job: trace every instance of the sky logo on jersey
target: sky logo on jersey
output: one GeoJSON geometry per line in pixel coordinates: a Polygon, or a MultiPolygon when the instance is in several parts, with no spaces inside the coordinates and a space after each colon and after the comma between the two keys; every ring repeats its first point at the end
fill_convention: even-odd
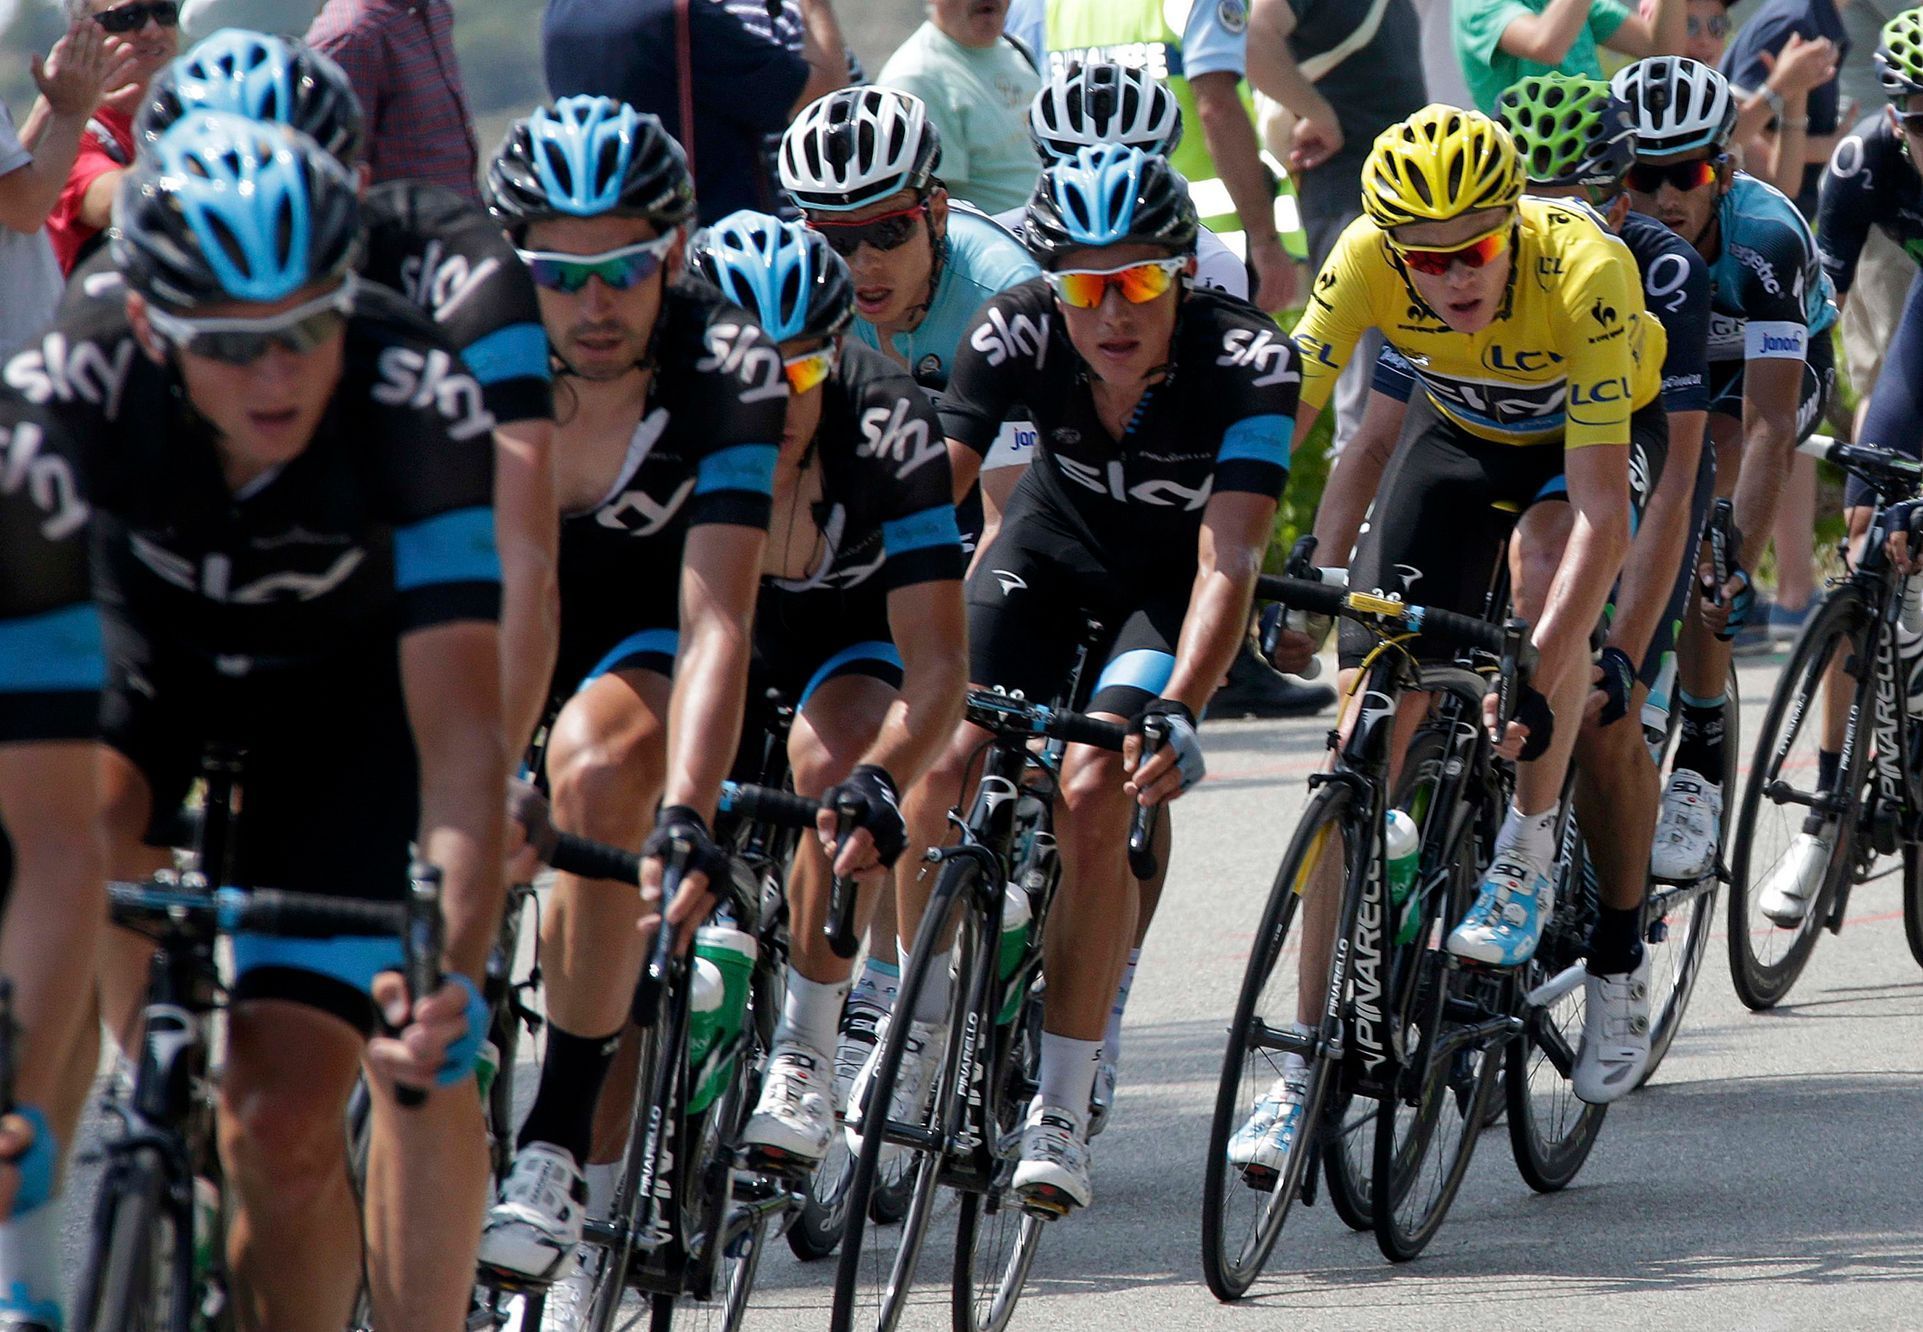
{"type": "Polygon", "coordinates": [[[864,412],[859,422],[864,441],[856,447],[858,456],[885,458],[897,463],[896,477],[904,479],[928,462],[946,454],[943,440],[931,438],[926,419],[912,415],[909,401],[897,398],[892,407],[871,407],[864,412]]]}
{"type": "Polygon", "coordinates": [[[42,535],[51,542],[66,539],[83,528],[91,512],[81,495],[71,465],[63,456],[43,451],[44,432],[33,422],[21,422],[10,428],[0,426],[0,494],[23,494],[47,516],[41,524],[42,535]]]}
{"type": "Polygon", "coordinates": [[[1100,467],[1058,455],[1055,459],[1063,474],[1078,485],[1122,503],[1134,502],[1156,507],[1169,507],[1192,511],[1202,508],[1210,497],[1214,479],[1211,474],[1199,488],[1190,488],[1168,479],[1157,479],[1140,482],[1131,487],[1126,484],[1122,462],[1117,458],[1100,467]]]}
{"type": "Polygon", "coordinates": [[[1290,364],[1290,344],[1286,335],[1279,335],[1267,329],[1231,329],[1225,332],[1223,339],[1224,353],[1216,359],[1216,365],[1254,369],[1257,375],[1253,382],[1253,387],[1267,387],[1300,382],[1300,375],[1290,364]]]}
{"type": "Polygon", "coordinates": [[[374,401],[389,406],[406,406],[416,410],[435,409],[449,424],[449,437],[463,442],[488,433],[495,429],[496,420],[486,407],[480,385],[462,369],[457,359],[438,348],[423,353],[406,346],[390,346],[382,350],[377,363],[382,379],[370,392],[374,401]]]}
{"type": "Polygon", "coordinates": [[[627,491],[595,510],[594,519],[601,526],[625,532],[634,537],[649,537],[661,531],[673,518],[695,488],[696,478],[688,477],[663,501],[657,501],[645,491],[636,489],[627,491]]]}
{"type": "Polygon", "coordinates": [[[1025,356],[1032,357],[1036,368],[1044,366],[1052,319],[1046,314],[1036,317],[1018,313],[1011,321],[1000,308],[990,307],[985,313],[984,321],[975,327],[969,338],[969,347],[983,354],[990,367],[998,367],[1010,359],[1025,356]]]}
{"type": "Polygon", "coordinates": [[[500,261],[492,255],[472,265],[466,255],[448,253],[443,242],[435,238],[417,255],[410,255],[402,261],[400,273],[403,294],[415,305],[426,310],[439,322],[445,322],[491,277],[500,270],[500,261]]]}
{"type": "Polygon", "coordinates": [[[787,398],[789,391],[779,349],[754,337],[755,330],[733,322],[717,322],[708,327],[704,340],[709,353],[696,362],[696,371],[706,373],[720,372],[734,377],[744,386],[737,397],[744,404],[787,398]]]}
{"type": "Polygon", "coordinates": [[[137,350],[132,336],[120,339],[110,351],[91,341],[69,342],[64,333],[50,332],[41,343],[18,352],[6,364],[3,376],[6,383],[37,404],[81,400],[100,408],[109,420],[116,418],[137,350]]]}

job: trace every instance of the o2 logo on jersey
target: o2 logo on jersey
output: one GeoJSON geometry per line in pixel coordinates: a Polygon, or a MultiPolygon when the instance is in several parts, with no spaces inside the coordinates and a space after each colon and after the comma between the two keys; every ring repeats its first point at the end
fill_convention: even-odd
{"type": "Polygon", "coordinates": [[[890,459],[897,464],[896,477],[905,478],[925,464],[945,454],[944,442],[931,438],[926,419],[911,414],[909,401],[897,398],[892,407],[872,407],[863,412],[859,422],[864,440],[856,447],[858,456],[890,459]]]}
{"type": "Polygon", "coordinates": [[[1223,336],[1224,353],[1215,360],[1217,365],[1249,368],[1257,373],[1252,386],[1263,387],[1300,382],[1301,374],[1290,365],[1290,343],[1287,337],[1265,329],[1238,329],[1229,329],[1223,336]]]}
{"type": "Polygon", "coordinates": [[[37,405],[80,400],[99,408],[109,420],[115,419],[138,351],[132,337],[124,337],[109,350],[91,341],[69,342],[65,335],[53,331],[39,345],[20,351],[5,364],[4,381],[37,405]]]}
{"type": "Polygon", "coordinates": [[[1076,484],[1121,503],[1134,502],[1157,507],[1179,508],[1185,511],[1194,511],[1204,507],[1212,493],[1213,475],[1207,477],[1199,487],[1191,488],[1165,478],[1139,482],[1132,486],[1126,485],[1122,463],[1113,459],[1104,466],[1089,464],[1057,454],[1055,460],[1065,477],[1076,484]]]}
{"type": "Polygon", "coordinates": [[[47,516],[41,525],[42,535],[49,541],[61,541],[77,533],[86,523],[91,512],[80,491],[68,460],[56,454],[42,451],[43,430],[32,422],[21,422],[10,428],[0,426],[0,495],[24,494],[47,516]]]}
{"type": "Polygon", "coordinates": [[[406,406],[420,411],[432,407],[449,423],[449,436],[463,442],[492,431],[497,423],[484,404],[480,385],[460,368],[458,360],[438,348],[424,354],[409,347],[391,346],[382,350],[377,363],[382,379],[371,391],[372,400],[387,406],[406,406]]]}
{"type": "Polygon", "coordinates": [[[445,321],[500,268],[500,261],[491,255],[472,265],[466,255],[448,253],[443,243],[437,239],[431,241],[419,255],[406,257],[401,264],[400,275],[403,294],[413,303],[429,312],[438,321],[445,321]]]}
{"type": "Polygon", "coordinates": [[[1022,314],[1008,318],[1001,309],[992,307],[986,311],[985,319],[970,333],[969,346],[984,355],[990,367],[998,367],[1008,360],[1025,356],[1031,358],[1038,369],[1043,367],[1051,330],[1051,317],[1045,314],[1038,317],[1022,314]]]}
{"type": "Polygon", "coordinates": [[[1647,304],[1652,308],[1658,308],[1667,313],[1674,313],[1680,309],[1687,296],[1685,289],[1691,270],[1689,262],[1681,253],[1667,252],[1655,257],[1644,275],[1644,290],[1647,304]]]}
{"type": "Polygon", "coordinates": [[[754,338],[750,329],[737,323],[714,323],[706,330],[705,341],[709,353],[695,364],[698,372],[718,372],[735,377],[743,385],[737,399],[745,404],[787,398],[788,388],[778,349],[754,338]]]}

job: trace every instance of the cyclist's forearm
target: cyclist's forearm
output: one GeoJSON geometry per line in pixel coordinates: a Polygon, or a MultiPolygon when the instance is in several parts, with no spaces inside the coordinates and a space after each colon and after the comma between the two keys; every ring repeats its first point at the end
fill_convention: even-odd
{"type": "Polygon", "coordinates": [[[503,577],[501,626],[502,688],[509,753],[518,754],[531,740],[545,706],[557,652],[559,627],[558,526],[551,444],[551,425],[545,421],[514,422],[496,430],[496,530],[503,577]]]}
{"type": "Polygon", "coordinates": [[[1666,608],[1690,539],[1688,523],[1702,445],[1704,413],[1677,413],[1670,417],[1670,445],[1662,477],[1644,510],[1626,561],[1609,641],[1639,664],[1644,658],[1666,608]]]}
{"type": "Polygon", "coordinates": [[[1274,193],[1269,175],[1261,160],[1253,123],[1239,96],[1239,80],[1228,72],[1214,72],[1197,76],[1191,83],[1209,155],[1217,174],[1227,190],[1250,245],[1274,240],[1277,232],[1274,216],[1274,193]]]}
{"type": "Polygon", "coordinates": [[[1541,693],[1552,697],[1571,670],[1586,669],[1590,659],[1590,637],[1601,616],[1629,546],[1626,496],[1620,509],[1606,508],[1593,514],[1577,506],[1575,522],[1532,640],[1541,656],[1533,685],[1541,693]]]}
{"type": "Polygon", "coordinates": [[[1323,567],[1340,567],[1348,565],[1361,527],[1395,450],[1396,434],[1370,430],[1370,420],[1377,414],[1372,394],[1370,411],[1364,415],[1363,428],[1334,461],[1316,512],[1313,529],[1317,541],[1316,562],[1323,567]]]}
{"type": "Polygon", "coordinates": [[[1200,571],[1194,583],[1177,648],[1176,664],[1162,696],[1180,701],[1199,717],[1230,667],[1247,628],[1256,579],[1261,569],[1259,552],[1252,557],[1200,571]]]}
{"type": "Polygon", "coordinates": [[[1795,407],[1792,403],[1785,416],[1746,409],[1741,469],[1733,495],[1735,520],[1741,536],[1739,565],[1753,574],[1770,539],[1784,481],[1793,462],[1796,442],[1795,407]]]}
{"type": "Polygon", "coordinates": [[[662,799],[663,806],[681,805],[693,808],[712,824],[721,783],[730,768],[739,742],[750,652],[748,623],[712,608],[685,632],[677,659],[669,720],[668,766],[662,799]]]}

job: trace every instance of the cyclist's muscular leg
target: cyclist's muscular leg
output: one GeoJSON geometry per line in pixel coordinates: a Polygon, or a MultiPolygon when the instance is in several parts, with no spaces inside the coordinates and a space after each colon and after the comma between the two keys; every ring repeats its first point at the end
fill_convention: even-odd
{"type": "MultiPolygon", "coordinates": [[[[1549,503],[1532,506],[1518,522],[1510,549],[1512,591],[1511,600],[1515,613],[1534,625],[1540,623],[1561,563],[1572,523],[1568,504],[1549,503]]],[[[1583,703],[1590,689],[1590,673],[1586,666],[1568,671],[1545,694],[1557,723],[1548,749],[1535,760],[1518,765],[1514,805],[1524,815],[1540,814],[1554,808],[1560,799],[1564,776],[1578,736],[1583,703]]]]}
{"type": "Polygon", "coordinates": [[[990,736],[980,728],[964,723],[958,726],[953,740],[903,798],[902,807],[909,841],[896,873],[897,937],[912,945],[937,876],[921,864],[924,850],[944,845],[950,840],[947,821],[949,810],[962,806],[972,792],[970,784],[979,774],[979,753],[990,736]]]}
{"type": "Polygon", "coordinates": [[[1064,871],[1044,943],[1048,992],[1044,1029],[1050,1033],[1093,1042],[1101,1040],[1128,949],[1134,940],[1139,895],[1128,872],[1124,852],[1133,805],[1124,790],[1121,758],[1105,751],[1072,744],[1065,755],[1057,836],[1064,871]]]}
{"type": "MultiPolygon", "coordinates": [[[[101,815],[108,841],[109,874],[118,881],[138,881],[172,865],[170,853],[142,844],[153,813],[150,784],[131,760],[114,749],[103,748],[99,767],[101,815]]],[[[143,935],[110,927],[100,941],[97,965],[102,1019],[127,1053],[137,1049],[139,1024],[154,947],[143,935]]]]}
{"type": "Polygon", "coordinates": [[[360,1036],[339,1019],[304,1005],[264,998],[241,1003],[230,1013],[227,1060],[220,1087],[219,1141],[232,1210],[226,1248],[234,1272],[240,1326],[282,1332],[338,1332],[350,1315],[361,1274],[360,1220],[348,1173],[342,1124],[346,1100],[359,1068],[360,1036]]]}
{"type": "Polygon", "coordinates": [[[487,1202],[488,1157],[484,1123],[476,1112],[475,1083],[467,1077],[451,1086],[433,1088],[419,1107],[401,1108],[389,1090],[370,1077],[373,1113],[366,1173],[368,1276],[376,1326],[453,1332],[462,1326],[473,1284],[476,1252],[487,1202]]]}
{"type": "Polygon", "coordinates": [[[1580,825],[1596,834],[1584,838],[1588,856],[1598,871],[1602,905],[1625,910],[1641,908],[1647,884],[1648,855],[1646,850],[1654,836],[1660,804],[1658,773],[1636,722],[1648,691],[1640,682],[1633,688],[1627,713],[1610,726],[1586,720],[1578,740],[1575,803],[1580,825]]]}

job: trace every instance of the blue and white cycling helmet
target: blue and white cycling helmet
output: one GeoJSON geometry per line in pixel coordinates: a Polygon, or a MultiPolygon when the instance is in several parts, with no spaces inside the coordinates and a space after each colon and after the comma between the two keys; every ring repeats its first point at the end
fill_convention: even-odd
{"type": "Polygon", "coordinates": [[[484,192],[491,212],[509,228],[518,230],[536,222],[571,217],[623,216],[649,219],[662,233],[687,221],[695,214],[693,183],[683,151],[655,117],[611,98],[585,95],[564,98],[512,123],[488,171],[484,192]]]}
{"type": "Polygon", "coordinates": [[[1713,67],[1685,57],[1655,56],[1634,62],[1620,70],[1611,81],[1612,91],[1627,104],[1637,158],[1658,157],[1707,149],[1720,153],[1726,145],[1737,118],[1737,108],[1726,78],[1713,67]]]}
{"type": "Polygon", "coordinates": [[[360,220],[354,180],[340,163],[304,134],[229,113],[196,111],[172,127],[126,172],[115,199],[111,252],[130,287],[165,306],[182,309],[224,301],[275,302],[347,272],[359,254],[360,220]]]}
{"type": "Polygon", "coordinates": [[[902,91],[875,87],[841,89],[809,104],[783,135],[777,160],[782,184],[805,212],[850,212],[909,189],[918,195],[928,190],[941,157],[940,136],[920,99],[902,91]]]}
{"type": "Polygon", "coordinates": [[[1074,157],[1045,168],[1027,208],[1025,229],[1028,246],[1045,268],[1065,251],[1128,244],[1148,244],[1165,248],[1175,255],[1193,255],[1199,226],[1186,181],[1161,158],[1130,147],[1106,145],[1080,149],[1074,157]]]}
{"type": "Polygon", "coordinates": [[[737,210],[697,235],[693,243],[689,267],[752,315],[775,341],[831,338],[843,332],[853,317],[854,289],[846,264],[821,235],[802,224],[747,210],[737,210]]]}
{"type": "Polygon", "coordinates": [[[231,27],[212,34],[155,75],[134,121],[136,144],[149,147],[184,116],[196,111],[228,112],[259,121],[284,124],[307,135],[343,164],[352,168],[364,147],[364,118],[358,99],[344,71],[332,60],[303,44],[231,27]]]}

